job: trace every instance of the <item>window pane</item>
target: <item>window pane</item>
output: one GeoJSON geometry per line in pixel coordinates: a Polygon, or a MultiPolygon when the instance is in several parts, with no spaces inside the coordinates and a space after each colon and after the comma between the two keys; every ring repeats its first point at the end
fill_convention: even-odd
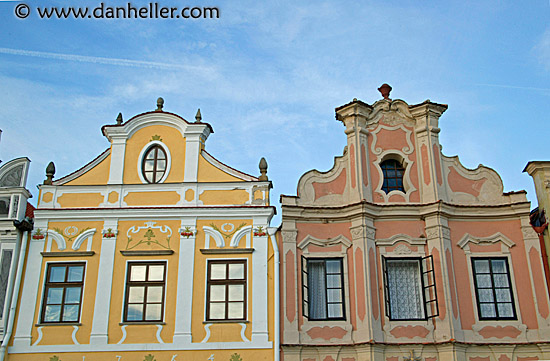
{"type": "Polygon", "coordinates": [[[481,312],[481,316],[484,318],[495,318],[496,316],[495,305],[492,303],[482,303],[480,304],[481,312]]]}
{"type": "MultiPolygon", "coordinates": [[[[309,317],[313,319],[326,319],[327,317],[326,299],[325,272],[325,263],[316,261],[308,261],[308,272],[309,294],[309,317]]],[[[328,276],[333,277],[340,278],[340,276],[328,276]]]]}
{"type": "Polygon", "coordinates": [[[46,303],[49,304],[61,304],[62,302],[63,288],[49,288],[48,291],[47,299],[46,303]]]}
{"type": "Polygon", "coordinates": [[[151,281],[163,281],[164,279],[164,265],[150,265],[149,268],[148,280],[151,281]]]}
{"type": "Polygon", "coordinates": [[[151,160],[154,159],[155,155],[155,153],[153,149],[152,149],[147,153],[146,158],[147,160],[151,160]]]}
{"type": "Polygon", "coordinates": [[[70,282],[82,282],[83,280],[84,266],[71,266],[69,268],[67,281],[70,282]]]}
{"type": "Polygon", "coordinates": [[[244,299],[244,285],[229,285],[229,301],[243,301],[244,299]]]}
{"type": "Polygon", "coordinates": [[[387,259],[386,264],[387,280],[389,293],[390,313],[392,319],[424,319],[424,297],[421,292],[420,275],[420,266],[418,260],[393,260],[387,259]]]}
{"type": "Polygon", "coordinates": [[[331,318],[339,318],[343,316],[342,311],[342,304],[328,304],[328,317],[331,318]]]}
{"type": "Polygon", "coordinates": [[[146,320],[160,320],[161,318],[161,305],[159,304],[147,304],[146,313],[146,320]]]}
{"type": "Polygon", "coordinates": [[[244,318],[244,303],[240,302],[230,302],[228,305],[228,318],[231,319],[240,319],[244,318]]]}
{"type": "Polygon", "coordinates": [[[326,266],[327,274],[340,274],[341,270],[340,264],[342,263],[338,260],[327,260],[326,262],[326,266]]]}
{"type": "Polygon", "coordinates": [[[244,279],[244,264],[240,263],[241,264],[229,264],[229,279],[244,279]]]}
{"type": "Polygon", "coordinates": [[[64,308],[63,317],[63,321],[68,322],[76,322],[78,321],[79,311],[79,305],[65,305],[64,308]]]}
{"type": "Polygon", "coordinates": [[[154,161],[150,160],[146,160],[144,164],[144,171],[149,172],[153,171],[154,169],[154,161]]]}
{"type": "Polygon", "coordinates": [[[479,275],[479,273],[476,277],[477,281],[477,287],[482,288],[491,288],[492,286],[491,278],[490,274],[483,274],[479,275]]]}
{"type": "Polygon", "coordinates": [[[210,301],[225,301],[225,285],[211,285],[210,288],[210,301]]]}
{"type": "Polygon", "coordinates": [[[502,259],[498,260],[492,260],[492,267],[493,273],[507,273],[506,261],[502,259]]]}
{"type": "Polygon", "coordinates": [[[337,288],[339,289],[329,289],[327,290],[328,296],[328,302],[340,302],[342,301],[341,297],[342,293],[341,289],[337,288]]]}
{"type": "Polygon", "coordinates": [[[506,274],[495,274],[493,275],[495,286],[496,287],[507,287],[509,286],[508,279],[508,275],[506,274]]]}
{"type": "Polygon", "coordinates": [[[477,274],[482,273],[488,273],[490,272],[489,265],[489,261],[487,260],[474,260],[475,267],[475,271],[477,274]]]}
{"type": "Polygon", "coordinates": [[[158,160],[157,163],[157,171],[164,171],[166,168],[166,161],[164,160],[158,160]]]}
{"type": "Polygon", "coordinates": [[[129,304],[128,307],[127,320],[130,321],[139,321],[143,320],[143,304],[129,304]]]}
{"type": "Polygon", "coordinates": [[[340,288],[341,286],[341,275],[339,274],[335,275],[327,275],[327,286],[330,288],[340,288]]]}
{"type": "Polygon", "coordinates": [[[214,280],[219,279],[226,279],[226,264],[211,264],[210,275],[210,279],[214,280]]]}
{"type": "Polygon", "coordinates": [[[143,303],[144,301],[144,293],[145,287],[130,287],[129,290],[128,302],[133,303],[143,303]]]}
{"type": "Polygon", "coordinates": [[[132,265],[131,268],[131,276],[130,280],[133,281],[145,281],[146,270],[147,266],[145,265],[132,265]]]}
{"type": "Polygon", "coordinates": [[[482,302],[494,302],[493,290],[491,289],[479,289],[478,291],[479,297],[479,301],[482,302]]]}
{"type": "Polygon", "coordinates": [[[45,307],[44,317],[44,321],[47,322],[58,322],[60,319],[61,306],[57,305],[53,306],[49,305],[45,307]]]}
{"type": "Polygon", "coordinates": [[[497,289],[495,290],[496,296],[496,301],[499,302],[510,302],[511,300],[511,294],[509,289],[497,289]]]}
{"type": "Polygon", "coordinates": [[[163,287],[161,286],[156,286],[152,287],[148,287],[147,292],[147,302],[162,302],[162,297],[163,287]]]}
{"type": "Polygon", "coordinates": [[[81,287],[67,287],[65,291],[65,302],[63,303],[70,304],[80,304],[81,287]]]}
{"type": "Polygon", "coordinates": [[[54,266],[50,268],[50,277],[49,281],[52,282],[65,282],[65,277],[66,267],[64,266],[54,266]]]}
{"type": "Polygon", "coordinates": [[[225,303],[210,303],[209,314],[209,318],[212,319],[225,319],[225,303]]]}
{"type": "Polygon", "coordinates": [[[512,304],[510,303],[498,303],[497,305],[498,309],[499,317],[514,317],[512,304]]]}

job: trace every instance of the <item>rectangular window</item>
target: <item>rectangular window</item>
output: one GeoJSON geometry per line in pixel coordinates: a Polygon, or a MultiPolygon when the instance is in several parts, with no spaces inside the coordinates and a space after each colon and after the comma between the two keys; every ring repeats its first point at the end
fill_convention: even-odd
{"type": "Polygon", "coordinates": [[[510,275],[507,258],[472,258],[472,265],[479,317],[480,320],[492,320],[509,319],[513,320],[517,319],[512,293],[510,275]]]}
{"type": "Polygon", "coordinates": [[[237,321],[246,319],[246,296],[247,288],[246,284],[247,272],[245,260],[217,261],[217,260],[208,261],[207,278],[207,294],[206,317],[207,321],[233,320],[237,321]]]}
{"type": "Polygon", "coordinates": [[[303,315],[310,320],[345,320],[344,304],[343,273],[343,265],[342,258],[308,258],[302,257],[302,285],[303,307],[303,315]]]}
{"type": "Polygon", "coordinates": [[[79,322],[80,312],[82,301],[82,292],[84,280],[85,263],[51,263],[47,265],[45,288],[41,318],[41,323],[72,323],[79,322]]]}
{"type": "Polygon", "coordinates": [[[166,262],[129,262],[127,275],[124,320],[126,322],[137,322],[142,321],[159,322],[163,321],[165,291],[166,269],[166,262]]]}
{"type": "Polygon", "coordinates": [[[9,249],[4,249],[6,250],[2,250],[2,254],[0,262],[0,320],[3,316],[3,313],[6,297],[7,288],[8,284],[11,265],[13,250],[9,249]]]}
{"type": "Polygon", "coordinates": [[[386,313],[390,320],[424,320],[438,315],[438,307],[432,256],[428,256],[423,258],[383,258],[383,264],[386,302],[386,313]]]}

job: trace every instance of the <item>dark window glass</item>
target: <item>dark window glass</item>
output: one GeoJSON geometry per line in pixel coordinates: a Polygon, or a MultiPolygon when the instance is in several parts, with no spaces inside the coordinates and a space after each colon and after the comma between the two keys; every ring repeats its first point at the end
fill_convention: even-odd
{"type": "Polygon", "coordinates": [[[8,283],[11,265],[13,251],[11,249],[7,249],[2,251],[2,257],[0,263],[0,318],[3,318],[3,313],[8,283]]]}
{"type": "Polygon", "coordinates": [[[54,263],[47,266],[43,305],[41,316],[41,322],[46,323],[60,323],[71,322],[69,323],[79,322],[84,277],[85,263],[54,263]]]}
{"type": "Polygon", "coordinates": [[[404,192],[403,183],[404,168],[401,163],[393,159],[383,161],[380,165],[383,173],[384,180],[383,181],[382,190],[387,193],[389,193],[394,190],[398,190],[404,192]]]}
{"type": "Polygon", "coordinates": [[[473,258],[472,263],[479,318],[481,320],[517,319],[512,293],[510,276],[507,259],[505,258],[473,258]]]}
{"type": "Polygon", "coordinates": [[[163,320],[164,306],[166,262],[132,262],[128,264],[128,269],[126,287],[126,297],[124,317],[124,322],[155,321],[159,322],[163,320]]]}
{"type": "Polygon", "coordinates": [[[166,171],[167,161],[167,157],[164,151],[160,145],[154,145],[148,149],[143,159],[142,166],[142,172],[144,177],[148,183],[159,183],[163,177],[166,171]]]}
{"type": "Polygon", "coordinates": [[[302,259],[302,269],[303,273],[302,277],[303,287],[304,316],[311,320],[345,320],[344,303],[343,272],[342,258],[336,258],[324,259],[318,258],[302,259]]]}
{"type": "Polygon", "coordinates": [[[246,288],[246,279],[247,275],[246,266],[246,261],[236,260],[231,261],[208,261],[206,320],[246,320],[246,298],[247,293],[246,288]]]}

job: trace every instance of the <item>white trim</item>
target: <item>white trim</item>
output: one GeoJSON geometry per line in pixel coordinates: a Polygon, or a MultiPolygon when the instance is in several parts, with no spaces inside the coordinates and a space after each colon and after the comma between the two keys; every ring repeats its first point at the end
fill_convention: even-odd
{"type": "Polygon", "coordinates": [[[122,344],[126,338],[127,334],[126,329],[127,325],[122,325],[121,328],[122,333],[122,337],[117,343],[117,345],[122,344]]]}
{"type": "Polygon", "coordinates": [[[319,239],[314,237],[308,234],[297,246],[297,248],[301,249],[307,252],[307,247],[311,244],[316,245],[322,247],[326,247],[334,245],[341,244],[346,248],[348,248],[353,244],[349,239],[342,235],[337,236],[329,239],[319,239]]]}
{"type": "Polygon", "coordinates": [[[68,175],[53,182],[53,186],[63,185],[74,180],[78,178],[92,169],[99,164],[108,157],[111,153],[111,148],[107,148],[106,150],[93,160],[80,169],[68,175]]]}
{"type": "Polygon", "coordinates": [[[211,334],[210,329],[209,329],[212,324],[213,323],[206,323],[205,325],[204,323],[204,327],[206,334],[204,338],[201,342],[202,343],[206,343],[209,339],[211,334]]]}
{"type": "Polygon", "coordinates": [[[501,242],[509,248],[515,246],[515,243],[507,237],[500,232],[499,232],[487,237],[475,237],[467,233],[465,234],[457,244],[460,248],[464,249],[469,242],[476,244],[485,243],[494,243],[501,242]]]}
{"type": "Polygon", "coordinates": [[[77,341],[76,336],[77,331],[78,333],[79,327],[80,326],[74,325],[73,325],[74,329],[71,336],[74,344],[77,345],[81,344],[77,341]]]}
{"type": "Polygon", "coordinates": [[[230,175],[246,181],[258,181],[258,178],[248,175],[242,172],[236,170],[224,164],[205,151],[201,151],[200,155],[201,154],[206,161],[215,167],[230,175]]]}
{"type": "Polygon", "coordinates": [[[59,250],[62,251],[66,249],[66,242],[63,236],[54,230],[48,229],[47,232],[47,238],[48,238],[47,242],[46,251],[49,252],[51,251],[52,241],[52,239],[56,241],[59,250]]]}
{"type": "Polygon", "coordinates": [[[382,239],[376,239],[375,242],[376,246],[393,246],[395,243],[403,241],[408,243],[411,245],[426,245],[427,243],[427,238],[414,238],[408,235],[400,233],[392,236],[390,238],[382,239]]]}
{"type": "Polygon", "coordinates": [[[246,338],[245,333],[247,325],[246,323],[240,323],[241,327],[241,331],[240,336],[241,334],[241,340],[242,338],[243,342],[252,342],[246,338]]]}
{"type": "MultiPolygon", "coordinates": [[[[0,166],[0,179],[7,173],[16,167],[23,165],[22,173],[19,180],[19,184],[15,186],[11,186],[7,187],[8,188],[26,187],[27,177],[30,161],[27,157],[20,157],[22,158],[17,158],[9,161],[0,166]]],[[[0,187],[5,189],[6,187],[0,187]]]]}
{"type": "MultiPolygon", "coordinates": [[[[379,147],[376,147],[377,137],[377,133],[381,131],[382,129],[392,131],[399,129],[401,129],[405,132],[405,136],[408,147],[403,147],[400,151],[407,155],[412,154],[414,148],[412,143],[411,138],[412,131],[408,129],[402,124],[397,125],[393,126],[387,126],[383,124],[379,124],[375,130],[370,132],[373,138],[371,145],[371,151],[376,155],[381,155],[383,150],[379,147]]],[[[393,149],[389,150],[393,152],[393,149]]]]}
{"type": "Polygon", "coordinates": [[[42,339],[43,336],[42,329],[44,327],[40,326],[37,329],[38,337],[36,341],[31,345],[33,346],[37,346],[42,339]]]}
{"type": "Polygon", "coordinates": [[[162,328],[163,330],[163,325],[157,325],[157,329],[156,336],[158,342],[162,344],[166,343],[162,340],[161,334],[162,328]]]}
{"type": "Polygon", "coordinates": [[[95,235],[96,229],[90,229],[85,231],[81,234],[77,236],[73,243],[72,249],[74,250],[78,250],[84,241],[85,240],[87,240],[87,251],[91,251],[91,250],[93,238],[94,233],[95,235]]]}
{"type": "Polygon", "coordinates": [[[252,230],[252,226],[246,226],[237,231],[233,236],[230,242],[230,246],[233,247],[238,247],[239,244],[241,239],[245,236],[248,238],[246,240],[247,248],[250,248],[250,233],[252,230]]]}
{"type": "Polygon", "coordinates": [[[155,184],[164,182],[168,176],[171,168],[171,154],[168,147],[160,141],[154,140],[146,144],[142,149],[138,157],[138,162],[137,167],[138,175],[140,179],[143,184],[155,184]],[[143,173],[143,161],[145,155],[149,150],[152,146],[157,145],[162,148],[165,153],[167,158],[166,163],[166,168],[163,176],[158,182],[154,183],[150,183],[144,178],[143,173]]]}
{"type": "Polygon", "coordinates": [[[221,248],[225,247],[225,243],[222,234],[211,227],[207,226],[203,226],[203,230],[205,234],[205,249],[209,249],[210,247],[210,237],[212,237],[216,243],[217,248],[221,248]]]}

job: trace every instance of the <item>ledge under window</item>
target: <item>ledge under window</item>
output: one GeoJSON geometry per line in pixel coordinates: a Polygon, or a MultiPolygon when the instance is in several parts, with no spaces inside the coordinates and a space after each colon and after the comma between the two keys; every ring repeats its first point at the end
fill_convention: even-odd
{"type": "Polygon", "coordinates": [[[36,327],[51,326],[81,326],[82,324],[83,323],[75,322],[60,322],[56,323],[52,322],[53,323],[39,323],[35,324],[36,327]]]}
{"type": "Polygon", "coordinates": [[[235,254],[252,253],[254,250],[254,248],[215,248],[211,249],[200,249],[201,254],[235,254]]]}
{"type": "Polygon", "coordinates": [[[247,320],[212,320],[208,321],[203,321],[203,324],[207,324],[222,323],[249,323],[249,321],[247,320]]]}
{"type": "Polygon", "coordinates": [[[170,255],[174,254],[174,250],[121,250],[120,253],[124,256],[153,256],[166,255],[170,255]]]}
{"type": "Polygon", "coordinates": [[[120,326],[127,325],[166,325],[166,323],[162,321],[128,321],[124,322],[120,322],[119,324],[120,326]]]}
{"type": "Polygon", "coordinates": [[[42,257],[87,257],[92,256],[96,253],[93,251],[67,251],[63,252],[61,251],[57,252],[41,252],[42,257]]]}

